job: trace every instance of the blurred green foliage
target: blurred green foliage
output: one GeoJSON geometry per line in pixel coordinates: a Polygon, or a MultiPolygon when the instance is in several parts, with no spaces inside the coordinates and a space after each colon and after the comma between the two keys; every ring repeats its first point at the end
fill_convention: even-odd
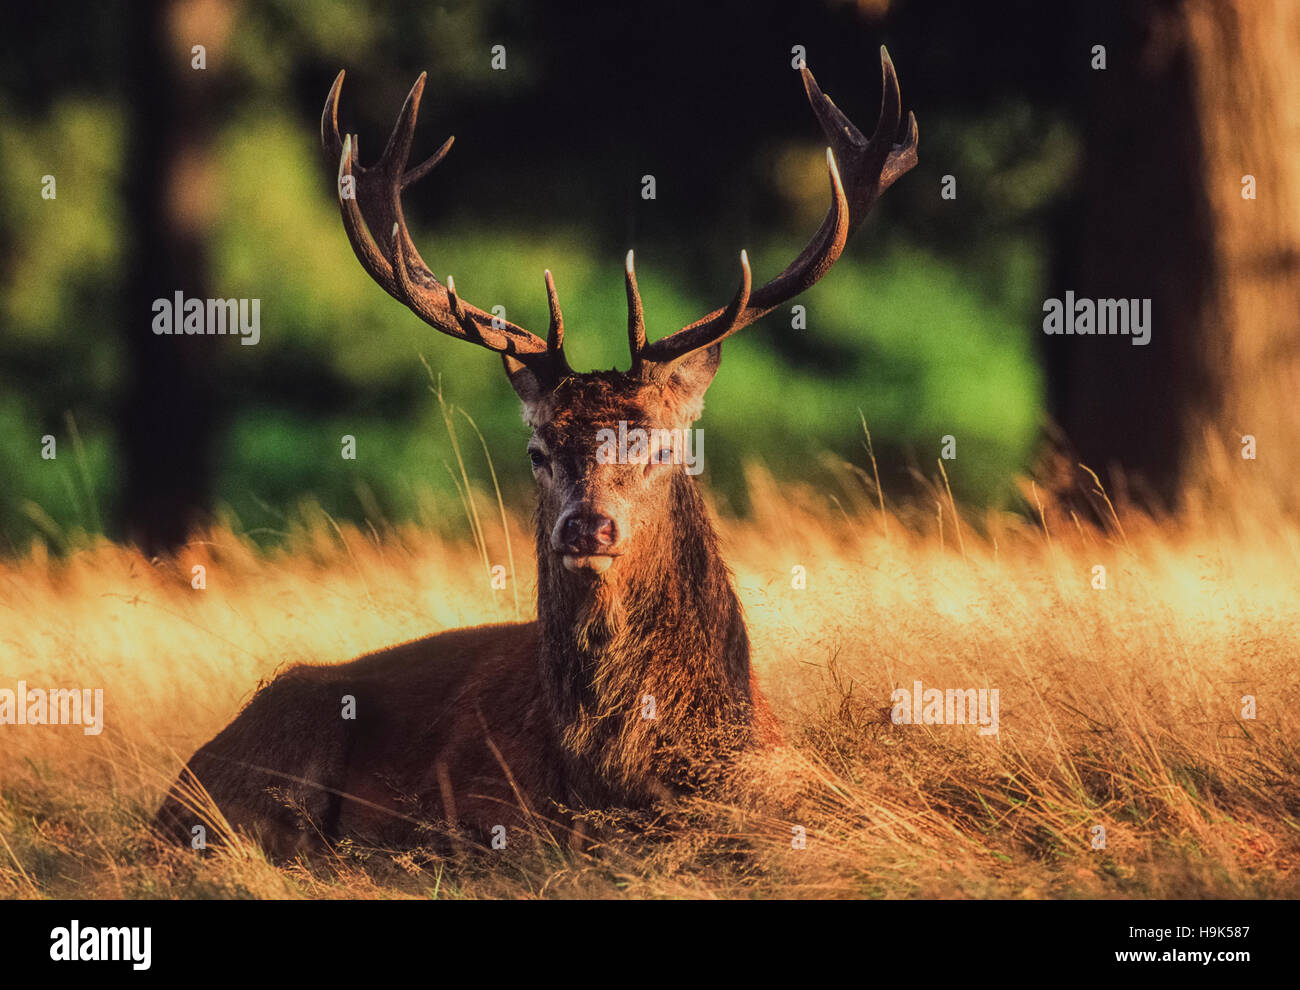
{"type": "MultiPolygon", "coordinates": [[[[492,92],[493,105],[528,107],[545,97],[541,57],[521,35],[531,22],[509,3],[419,8],[335,0],[319,4],[272,3],[240,13],[229,45],[238,92],[214,150],[220,208],[208,244],[210,283],[221,297],[261,297],[261,344],[226,347],[216,369],[226,425],[218,441],[217,503],[249,528],[275,534],[299,499],[314,498],[338,518],[403,520],[434,503],[461,512],[447,465],[453,459],[422,356],[452,402],[480,426],[509,499],[523,505],[530,482],[517,403],[495,357],[439,336],[378,289],[360,270],[341,230],[328,170],[319,159],[316,115],[332,66],[362,66],[386,91],[344,89],[350,114],[361,115],[367,162],[413,64],[437,65],[438,104],[422,123],[421,144],[439,141],[489,75],[487,51],[495,37],[512,41],[511,79],[492,92]],[[357,461],[339,457],[344,434],[357,437],[357,461]]],[[[791,329],[789,310],[778,310],[728,344],[703,417],[707,486],[739,510],[745,509],[742,464],[761,461],[779,476],[816,480],[825,451],[864,465],[859,410],[885,460],[933,474],[941,436],[957,436],[959,457],[947,470],[958,496],[981,503],[1001,501],[1034,450],[1044,391],[1030,332],[1045,282],[1043,216],[1071,169],[1075,152],[1068,126],[1038,108],[1008,98],[975,115],[935,106],[922,122],[922,167],[899,182],[896,206],[870,219],[832,275],[798,301],[807,308],[807,329],[791,329]],[[960,207],[938,199],[939,176],[960,174],[960,207]]],[[[72,85],[34,100],[8,77],[0,98],[0,149],[10,181],[0,186],[0,548],[20,553],[35,535],[63,546],[76,531],[109,527],[119,507],[121,438],[114,427],[125,378],[118,297],[132,221],[120,197],[127,124],[109,66],[103,86],[72,85]],[[57,175],[58,200],[41,200],[40,180],[57,175]],[[59,457],[40,459],[44,434],[57,436],[59,457]]],[[[516,323],[545,327],[544,267],[554,271],[565,312],[570,359],[576,368],[627,366],[621,256],[628,226],[598,207],[589,216],[553,209],[546,175],[595,186],[621,181],[599,164],[557,145],[539,149],[532,210],[487,224],[455,188],[410,193],[412,233],[437,274],[454,273],[462,291],[479,306],[503,305],[516,323]]],[[[795,138],[758,136],[742,156],[754,162],[737,201],[759,200],[760,213],[737,225],[734,205],[714,216],[680,215],[634,239],[651,336],[670,332],[726,300],[734,288],[736,250],[748,246],[757,280],[768,278],[791,260],[825,211],[825,174],[815,140],[802,119],[795,138]]],[[[498,176],[532,169],[527,156],[491,165],[498,176]]],[[[466,170],[484,151],[457,146],[466,170]]],[[[847,14],[831,4],[829,28],[847,14]]]]}

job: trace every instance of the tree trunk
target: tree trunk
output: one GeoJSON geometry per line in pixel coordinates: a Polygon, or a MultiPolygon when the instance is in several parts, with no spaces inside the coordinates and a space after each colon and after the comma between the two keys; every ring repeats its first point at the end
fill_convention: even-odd
{"type": "Polygon", "coordinates": [[[1091,113],[1087,124],[1078,254],[1064,259],[1055,294],[1072,288],[1078,297],[1152,299],[1151,343],[1136,347],[1128,337],[1046,337],[1044,346],[1055,416],[1080,460],[1100,473],[1110,489],[1157,508],[1171,508],[1206,495],[1265,491],[1295,509],[1300,475],[1300,217],[1300,5],[1290,0],[1150,0],[1097,5],[1081,36],[1090,44],[1107,45],[1107,68],[1093,72],[1091,113]],[[1242,437],[1256,438],[1258,460],[1242,459],[1242,437]],[[1242,198],[1245,175],[1254,175],[1259,199],[1242,198]]]}
{"type": "Polygon", "coordinates": [[[201,335],[161,336],[152,333],[154,299],[170,300],[178,289],[188,298],[208,297],[206,250],[213,210],[211,143],[220,102],[214,86],[219,68],[192,68],[192,45],[205,44],[209,61],[226,26],[227,3],[193,4],[178,0],[132,4],[127,34],[131,45],[129,147],[126,197],[133,234],[121,328],[129,365],[120,439],[124,465],[121,514],[126,536],[151,555],[166,553],[182,544],[191,528],[204,520],[213,484],[211,459],[216,410],[212,386],[213,338],[201,335]]]}
{"type": "Polygon", "coordinates": [[[1203,191],[1213,224],[1212,279],[1203,319],[1210,331],[1204,336],[1202,361],[1214,373],[1215,389],[1203,412],[1204,455],[1188,459],[1187,484],[1212,491],[1223,478],[1222,467],[1241,474],[1254,494],[1272,496],[1291,511],[1300,506],[1300,3],[1290,0],[1189,0],[1184,10],[1203,151],[1203,191]],[[1255,437],[1258,459],[1242,459],[1242,436],[1255,437]],[[1258,199],[1242,196],[1247,175],[1253,176],[1258,199]]]}

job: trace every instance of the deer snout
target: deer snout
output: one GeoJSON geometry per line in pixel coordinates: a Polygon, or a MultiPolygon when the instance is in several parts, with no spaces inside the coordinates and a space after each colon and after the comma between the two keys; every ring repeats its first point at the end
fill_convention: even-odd
{"type": "Polygon", "coordinates": [[[560,537],[558,549],[571,550],[584,553],[607,553],[616,544],[618,536],[617,525],[613,519],[601,513],[585,509],[576,509],[569,512],[561,519],[557,528],[560,537]]]}
{"type": "Polygon", "coordinates": [[[580,507],[566,512],[557,523],[553,532],[552,543],[554,549],[563,555],[563,565],[571,571],[591,570],[601,574],[608,569],[614,557],[621,552],[618,548],[619,530],[615,520],[604,514],[589,508],[580,507]]]}

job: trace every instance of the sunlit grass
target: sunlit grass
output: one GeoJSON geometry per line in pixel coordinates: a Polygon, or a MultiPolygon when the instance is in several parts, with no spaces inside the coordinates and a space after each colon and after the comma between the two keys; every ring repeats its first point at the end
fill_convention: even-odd
{"type": "MultiPolygon", "coordinates": [[[[753,761],[738,794],[683,803],[648,833],[613,830],[593,856],[561,851],[546,838],[482,858],[342,847],[315,860],[277,869],[247,844],[206,858],[156,845],[145,824],[184,758],[231,719],[260,682],[294,661],[339,662],[388,644],[461,625],[514,619],[516,591],[527,613],[535,604],[528,520],[507,517],[519,571],[506,590],[491,590],[483,560],[510,565],[495,498],[476,490],[478,538],[439,536],[431,526],[355,527],[307,510],[286,526],[281,547],[266,553],[247,535],[223,525],[195,540],[172,564],[152,565],[131,549],[91,539],[61,560],[39,550],[0,567],[0,683],[105,688],[105,732],[89,738],[76,727],[0,727],[0,890],[17,897],[764,896],[1294,896],[1300,893],[1300,761],[1297,757],[1300,525],[1247,506],[1158,523],[1122,510],[1103,532],[1080,525],[1037,488],[1027,517],[963,515],[942,487],[905,508],[882,505],[868,483],[832,499],[750,472],[751,518],[720,523],[748,619],[756,667],[785,727],[787,746],[753,761]],[[887,719],[891,690],[917,680],[938,687],[997,687],[1001,693],[1000,734],[986,738],[969,726],[895,726],[887,719]],[[807,589],[791,588],[793,566],[807,568],[807,589]],[[206,590],[191,587],[193,566],[206,567],[206,590]],[[1257,719],[1243,719],[1243,696],[1256,698],[1257,719]],[[791,848],[795,825],[807,830],[806,849],[791,848]],[[1106,589],[1093,588],[1094,566],[1106,567],[1106,589]],[[1106,828],[1105,849],[1091,847],[1096,825],[1106,828]]],[[[465,518],[463,506],[443,502],[429,511],[465,518]]],[[[478,442],[460,423],[466,455],[478,442]]]]}

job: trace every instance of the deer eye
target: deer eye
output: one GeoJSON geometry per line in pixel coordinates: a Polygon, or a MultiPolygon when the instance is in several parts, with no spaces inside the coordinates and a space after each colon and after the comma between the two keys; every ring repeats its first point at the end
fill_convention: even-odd
{"type": "Polygon", "coordinates": [[[528,453],[531,463],[534,468],[540,468],[545,466],[547,459],[545,454],[540,450],[536,448],[529,448],[528,453]]]}

